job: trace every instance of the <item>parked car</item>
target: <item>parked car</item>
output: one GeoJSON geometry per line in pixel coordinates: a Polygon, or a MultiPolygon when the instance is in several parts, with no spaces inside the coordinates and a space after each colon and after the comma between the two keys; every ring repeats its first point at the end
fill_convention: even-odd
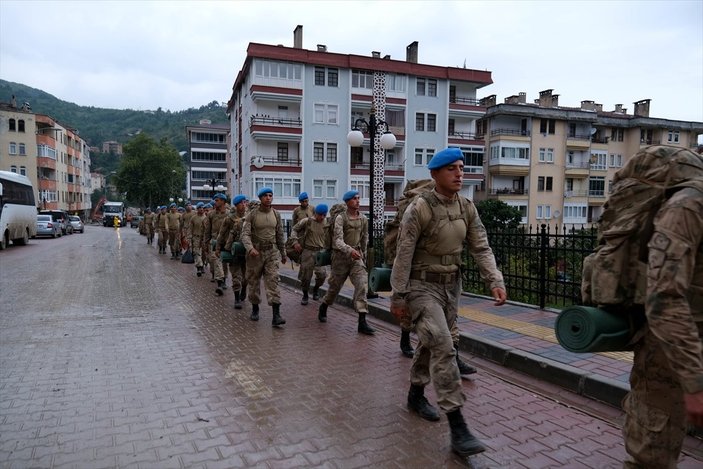
{"type": "Polygon", "coordinates": [[[73,228],[70,224],[68,212],[61,210],[41,210],[38,214],[46,214],[51,215],[54,221],[60,225],[62,234],[73,234],[73,228]]]}
{"type": "Polygon", "coordinates": [[[62,233],[60,225],[54,221],[51,215],[47,214],[38,214],[37,217],[37,236],[49,236],[53,238],[60,237],[62,233]]]}
{"type": "Polygon", "coordinates": [[[79,216],[69,216],[70,223],[72,227],[74,232],[78,232],[83,233],[84,231],[84,225],[79,216]]]}
{"type": "Polygon", "coordinates": [[[133,228],[138,228],[140,221],[144,218],[141,216],[132,216],[130,222],[130,227],[133,228]]]}

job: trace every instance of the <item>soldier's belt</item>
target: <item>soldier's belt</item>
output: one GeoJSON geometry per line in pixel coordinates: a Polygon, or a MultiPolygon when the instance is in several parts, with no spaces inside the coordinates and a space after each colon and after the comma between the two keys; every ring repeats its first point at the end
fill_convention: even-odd
{"type": "Polygon", "coordinates": [[[442,265],[446,266],[451,265],[460,265],[462,260],[461,258],[461,254],[433,255],[421,250],[417,250],[413,258],[413,262],[417,263],[421,263],[431,265],[442,265]]]}
{"type": "Polygon", "coordinates": [[[409,278],[416,280],[424,281],[432,283],[447,284],[451,284],[455,283],[458,277],[458,273],[454,272],[450,273],[441,273],[422,271],[412,271],[409,278]]]}
{"type": "Polygon", "coordinates": [[[258,251],[266,251],[270,250],[274,248],[274,243],[272,242],[258,242],[260,243],[255,243],[254,246],[257,250],[258,251]]]}

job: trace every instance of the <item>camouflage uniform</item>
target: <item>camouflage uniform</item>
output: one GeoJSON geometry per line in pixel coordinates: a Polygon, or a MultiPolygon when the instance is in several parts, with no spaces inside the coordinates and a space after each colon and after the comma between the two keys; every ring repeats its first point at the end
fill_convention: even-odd
{"type": "Polygon", "coordinates": [[[302,219],[314,216],[315,212],[315,206],[309,205],[305,208],[299,206],[294,209],[292,216],[292,225],[294,226],[298,224],[302,219]]]}
{"type": "Polygon", "coordinates": [[[187,249],[192,248],[189,241],[190,237],[189,231],[190,227],[190,222],[195,213],[190,204],[186,206],[185,211],[181,216],[181,229],[182,249],[187,249]]]}
{"type": "Polygon", "coordinates": [[[224,281],[224,276],[223,265],[220,257],[216,255],[216,239],[219,233],[219,230],[224,220],[227,216],[227,211],[224,205],[222,211],[218,211],[215,209],[211,210],[206,217],[203,242],[204,248],[208,254],[208,260],[213,270],[215,280],[220,284],[224,281]]]}
{"type": "MultiPolygon", "coordinates": [[[[223,222],[218,234],[217,245],[217,251],[230,251],[233,243],[241,240],[242,226],[244,222],[244,216],[237,213],[237,208],[233,205],[230,213],[223,222]]],[[[242,291],[246,286],[246,263],[245,256],[236,256],[232,253],[233,257],[232,262],[227,266],[232,277],[232,288],[236,295],[242,291]]]]}
{"type": "Polygon", "coordinates": [[[165,251],[168,239],[168,230],[166,222],[167,213],[164,207],[157,216],[156,222],[158,230],[159,237],[158,239],[159,253],[165,253],[165,251]]]}
{"type": "Polygon", "coordinates": [[[284,234],[279,213],[274,208],[266,209],[261,206],[247,213],[242,229],[241,240],[247,253],[246,260],[246,278],[248,285],[252,286],[249,296],[250,304],[258,306],[261,301],[258,285],[262,276],[266,290],[267,303],[272,306],[281,304],[279,286],[279,272],[281,259],[285,257],[284,234]],[[255,257],[250,255],[252,249],[256,249],[260,255],[255,257]]]}
{"type": "Polygon", "coordinates": [[[168,242],[170,249],[172,258],[177,258],[180,254],[180,245],[181,215],[176,210],[174,206],[166,215],[166,227],[168,234],[168,242]]]}
{"type": "Polygon", "coordinates": [[[407,210],[403,217],[391,279],[394,295],[405,299],[419,342],[411,368],[411,384],[423,388],[433,380],[439,406],[445,413],[461,408],[465,399],[461,389],[461,380],[455,358],[456,353],[450,329],[456,322],[461,286],[460,266],[463,240],[468,241],[469,250],[479,266],[482,276],[491,288],[504,288],[503,276],[497,269],[484,227],[473,204],[457,195],[451,199],[433,191],[427,198],[419,197],[407,210]]]}
{"type": "Polygon", "coordinates": [[[685,435],[685,410],[683,394],[703,393],[703,180],[699,179],[698,189],[691,187],[678,190],[661,208],[655,218],[654,231],[648,245],[647,293],[645,308],[648,323],[643,337],[635,345],[633,366],[630,377],[631,391],[622,403],[627,416],[623,431],[626,448],[631,459],[623,465],[627,468],[675,468],[685,435]]]}
{"type": "Polygon", "coordinates": [[[365,264],[367,257],[368,233],[368,221],[364,213],[359,213],[358,218],[352,220],[346,211],[335,217],[333,230],[331,272],[328,291],[322,301],[326,305],[332,305],[348,276],[354,287],[353,306],[356,312],[362,314],[368,313],[367,293],[368,289],[368,275],[365,264]],[[362,255],[361,259],[354,260],[351,256],[353,250],[357,250],[362,255]]]}
{"type": "Polygon", "coordinates": [[[202,256],[203,252],[203,238],[206,218],[204,213],[201,214],[195,213],[190,218],[189,225],[187,229],[188,237],[189,235],[188,241],[192,251],[195,266],[199,273],[202,274],[203,262],[202,256]]]}
{"type": "Polygon", "coordinates": [[[314,272],[315,278],[315,284],[314,288],[316,292],[323,285],[327,275],[326,266],[316,266],[315,261],[316,254],[324,248],[325,224],[324,218],[320,223],[313,216],[306,218],[304,218],[294,225],[291,235],[291,239],[301,244],[302,249],[300,273],[301,289],[305,292],[309,291],[311,280],[314,272]]]}
{"type": "Polygon", "coordinates": [[[149,212],[144,215],[143,221],[145,228],[147,239],[148,244],[152,244],[154,236],[154,224],[156,216],[153,212],[149,212]]]}

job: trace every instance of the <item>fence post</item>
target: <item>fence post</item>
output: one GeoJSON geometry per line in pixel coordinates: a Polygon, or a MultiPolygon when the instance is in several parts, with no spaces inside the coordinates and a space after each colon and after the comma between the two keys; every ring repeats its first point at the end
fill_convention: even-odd
{"type": "Polygon", "coordinates": [[[546,224],[542,224],[540,232],[540,250],[539,273],[539,305],[541,309],[544,309],[546,305],[546,286],[547,280],[546,276],[547,270],[547,253],[548,239],[547,235],[546,224]]]}

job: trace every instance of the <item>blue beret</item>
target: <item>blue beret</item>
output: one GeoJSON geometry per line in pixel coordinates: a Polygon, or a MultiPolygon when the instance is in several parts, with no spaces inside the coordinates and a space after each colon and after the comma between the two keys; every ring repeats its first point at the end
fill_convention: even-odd
{"type": "Polygon", "coordinates": [[[169,206],[169,208],[175,208],[176,206],[176,204],[175,203],[171,203],[169,206]]]}
{"type": "Polygon", "coordinates": [[[446,166],[455,162],[459,160],[463,160],[463,155],[460,149],[455,147],[449,147],[435,154],[430,161],[427,166],[428,169],[433,170],[446,166]]]}
{"type": "Polygon", "coordinates": [[[325,204],[318,204],[315,208],[315,213],[321,215],[326,215],[328,212],[328,206],[325,204]]]}
{"type": "Polygon", "coordinates": [[[262,187],[258,192],[257,196],[260,198],[264,195],[269,193],[273,195],[273,191],[271,188],[267,187],[262,187]]]}
{"type": "Polygon", "coordinates": [[[359,192],[355,190],[350,190],[343,195],[343,201],[346,202],[350,200],[360,193],[359,192]]]}
{"type": "Polygon", "coordinates": [[[144,210],[146,211],[150,211],[152,210],[148,207],[144,210]]]}
{"type": "Polygon", "coordinates": [[[305,192],[301,192],[298,197],[300,202],[301,202],[309,198],[307,193],[305,192]]]}
{"type": "Polygon", "coordinates": [[[206,203],[208,204],[205,204],[203,208],[213,208],[213,205],[210,203],[206,203]]]}
{"type": "Polygon", "coordinates": [[[218,193],[213,196],[213,199],[220,199],[224,201],[228,200],[227,199],[226,195],[222,193],[218,193]]]}
{"type": "Polygon", "coordinates": [[[236,205],[242,202],[247,200],[247,198],[245,195],[241,194],[239,194],[232,199],[232,205],[236,205]]]}
{"type": "Polygon", "coordinates": [[[196,204],[196,208],[200,208],[204,207],[205,204],[203,202],[199,202],[196,204]]]}
{"type": "Polygon", "coordinates": [[[181,212],[185,212],[185,208],[181,207],[178,207],[178,211],[181,212]]]}

